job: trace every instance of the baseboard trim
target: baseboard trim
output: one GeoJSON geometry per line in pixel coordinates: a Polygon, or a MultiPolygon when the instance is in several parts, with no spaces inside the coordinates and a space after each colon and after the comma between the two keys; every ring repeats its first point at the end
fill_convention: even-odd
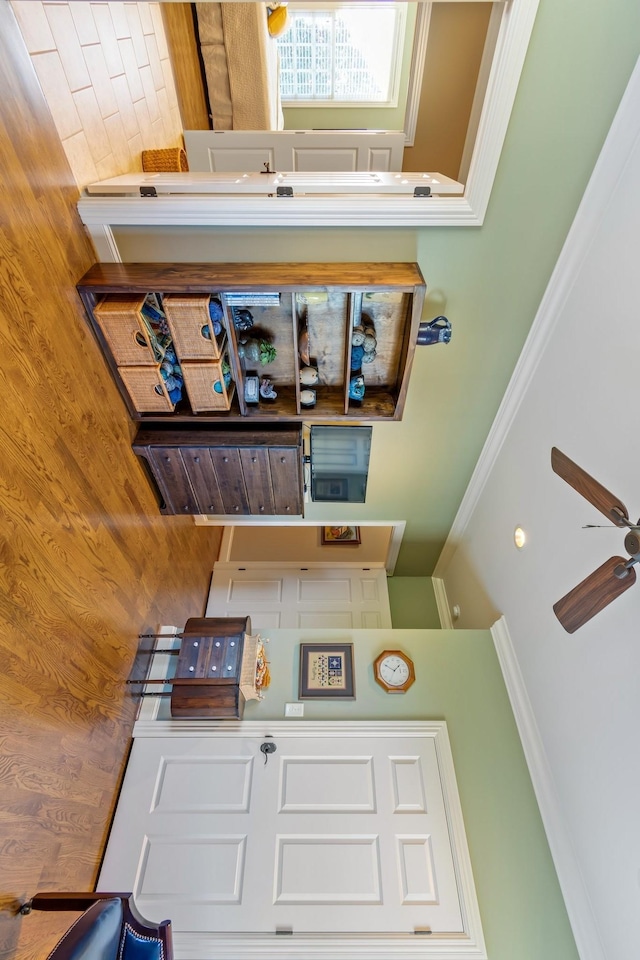
{"type": "Polygon", "coordinates": [[[503,616],[490,629],[512,708],[547,838],[579,955],[582,960],[606,960],[599,931],[594,921],[591,903],[559,804],[553,779],[540,733],[522,675],[507,623],[503,616]]]}

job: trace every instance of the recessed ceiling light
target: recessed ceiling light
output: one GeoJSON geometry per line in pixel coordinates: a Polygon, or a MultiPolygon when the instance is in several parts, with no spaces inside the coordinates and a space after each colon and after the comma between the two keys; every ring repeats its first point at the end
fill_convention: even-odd
{"type": "Polygon", "coordinates": [[[517,548],[521,549],[525,546],[526,542],[526,534],[524,530],[519,526],[515,528],[514,535],[514,542],[517,548]]]}

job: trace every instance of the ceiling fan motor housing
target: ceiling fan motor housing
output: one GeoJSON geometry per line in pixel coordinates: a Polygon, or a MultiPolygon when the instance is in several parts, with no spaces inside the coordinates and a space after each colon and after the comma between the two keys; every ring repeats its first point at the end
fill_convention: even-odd
{"type": "Polygon", "coordinates": [[[637,559],[640,552],[640,534],[635,530],[630,530],[625,537],[624,543],[626,551],[633,557],[637,559]]]}

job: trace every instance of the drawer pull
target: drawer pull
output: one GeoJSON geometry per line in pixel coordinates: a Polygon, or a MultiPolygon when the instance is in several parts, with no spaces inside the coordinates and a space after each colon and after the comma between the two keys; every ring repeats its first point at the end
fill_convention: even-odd
{"type": "Polygon", "coordinates": [[[228,665],[227,668],[228,671],[231,671],[232,670],[232,666],[230,665],[228,665]]]}
{"type": "Polygon", "coordinates": [[[234,508],[234,512],[238,512],[240,508],[238,505],[235,505],[234,508]]]}
{"type": "Polygon", "coordinates": [[[188,505],[184,505],[183,510],[188,513],[189,507],[188,505]]]}
{"type": "Polygon", "coordinates": [[[264,506],[261,505],[259,508],[260,513],[261,512],[264,512],[265,509],[264,506]]]}
{"type": "Polygon", "coordinates": [[[198,641],[194,641],[194,642],[193,646],[197,648],[199,644],[198,645],[198,641]]]}
{"type": "Polygon", "coordinates": [[[225,456],[222,458],[224,463],[225,463],[229,462],[229,458],[226,456],[225,456]]]}
{"type": "Polygon", "coordinates": [[[220,647],[220,641],[216,641],[215,644],[216,647],[220,647]]]}
{"type": "Polygon", "coordinates": [[[211,671],[217,671],[217,666],[215,665],[213,665],[211,669],[213,670],[211,671]]]}
{"type": "Polygon", "coordinates": [[[190,672],[194,672],[195,668],[194,666],[190,666],[189,669],[190,672]]]}
{"type": "Polygon", "coordinates": [[[200,461],[200,457],[195,455],[194,460],[195,463],[199,463],[200,461]]]}
{"type": "Polygon", "coordinates": [[[165,456],[164,458],[166,462],[170,462],[171,461],[171,457],[169,456],[165,456]]]}
{"type": "Polygon", "coordinates": [[[214,510],[214,505],[212,504],[209,505],[209,510],[213,512],[214,510]]]}
{"type": "Polygon", "coordinates": [[[281,463],[286,463],[286,457],[281,457],[280,460],[281,463]]]}
{"type": "Polygon", "coordinates": [[[288,504],[285,509],[287,513],[288,512],[292,509],[291,508],[288,504]]]}
{"type": "Polygon", "coordinates": [[[252,463],[256,463],[257,462],[257,458],[256,457],[252,457],[252,459],[251,457],[252,463]]]}
{"type": "Polygon", "coordinates": [[[231,641],[230,644],[231,647],[234,647],[235,645],[235,641],[231,641]]]}

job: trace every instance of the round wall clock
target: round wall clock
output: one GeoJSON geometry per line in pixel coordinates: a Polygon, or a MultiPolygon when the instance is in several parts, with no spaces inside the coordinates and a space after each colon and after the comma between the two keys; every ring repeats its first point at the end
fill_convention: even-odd
{"type": "Polygon", "coordinates": [[[374,675],[377,682],[389,693],[403,693],[415,682],[415,673],[413,661],[405,654],[398,650],[385,650],[374,660],[374,675]]]}

